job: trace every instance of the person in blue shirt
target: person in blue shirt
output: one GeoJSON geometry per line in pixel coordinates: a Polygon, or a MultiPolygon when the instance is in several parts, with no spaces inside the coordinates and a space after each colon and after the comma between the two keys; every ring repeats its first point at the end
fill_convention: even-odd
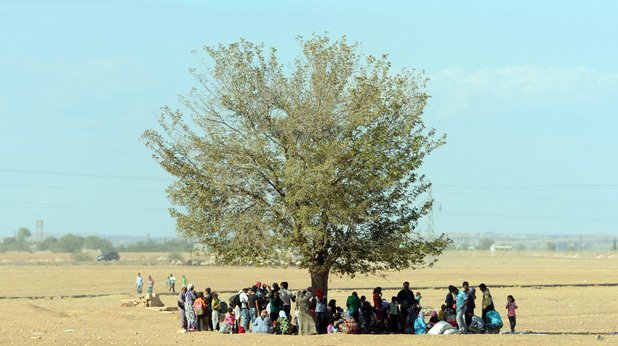
{"type": "Polygon", "coordinates": [[[467,333],[467,327],[465,323],[465,308],[467,303],[468,297],[468,290],[469,286],[467,281],[463,281],[463,290],[457,291],[456,296],[456,319],[461,333],[467,333]]]}

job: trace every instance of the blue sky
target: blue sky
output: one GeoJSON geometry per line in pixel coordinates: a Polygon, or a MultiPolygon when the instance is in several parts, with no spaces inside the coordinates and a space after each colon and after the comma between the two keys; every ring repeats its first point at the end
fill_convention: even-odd
{"type": "Polygon", "coordinates": [[[346,34],[351,41],[359,41],[365,54],[388,53],[395,68],[409,67],[427,71],[431,99],[425,114],[426,123],[448,135],[448,143],[428,158],[424,170],[433,182],[437,209],[433,212],[436,232],[490,232],[522,234],[616,234],[618,198],[618,117],[618,1],[434,1],[134,1],[0,1],[0,236],[10,235],[22,225],[34,229],[36,220],[43,219],[47,234],[74,232],[84,234],[174,236],[174,222],[167,214],[168,203],[163,190],[172,180],[151,158],[139,137],[144,130],[155,127],[160,105],[178,106],[177,98],[196,84],[186,70],[199,64],[191,51],[221,42],[226,43],[242,38],[279,48],[281,59],[288,60],[299,54],[295,36],[327,32],[336,37],[346,34]]]}

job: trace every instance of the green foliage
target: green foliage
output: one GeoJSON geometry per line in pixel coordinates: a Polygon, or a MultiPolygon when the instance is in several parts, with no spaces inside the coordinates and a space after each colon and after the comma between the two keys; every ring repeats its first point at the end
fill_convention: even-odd
{"type": "Polygon", "coordinates": [[[16,238],[18,242],[24,242],[32,235],[31,231],[28,228],[22,227],[17,231],[16,238]]]}
{"type": "Polygon", "coordinates": [[[143,241],[139,241],[126,245],[122,245],[116,248],[118,251],[127,252],[181,252],[193,250],[190,242],[186,240],[182,239],[170,239],[162,242],[158,242],[153,240],[143,241]]]}
{"type": "Polygon", "coordinates": [[[93,261],[93,260],[92,256],[88,253],[80,251],[76,251],[76,252],[71,253],[71,259],[75,262],[89,262],[93,261]]]}
{"type": "Polygon", "coordinates": [[[107,251],[113,250],[114,248],[113,244],[109,241],[96,236],[89,236],[84,239],[83,246],[84,249],[98,250],[107,251]]]}
{"type": "Polygon", "coordinates": [[[176,251],[173,251],[168,254],[168,260],[173,261],[179,261],[184,262],[184,258],[180,252],[176,251]]]}
{"type": "Polygon", "coordinates": [[[3,244],[6,245],[11,245],[17,242],[18,241],[14,238],[16,237],[7,237],[3,239],[3,244]]]}
{"type": "Polygon", "coordinates": [[[554,252],[556,251],[556,244],[553,242],[548,242],[546,246],[547,247],[547,251],[554,252]]]}
{"type": "Polygon", "coordinates": [[[55,245],[58,241],[55,237],[49,236],[42,241],[37,243],[36,247],[38,251],[44,251],[51,250],[55,245]]]}
{"type": "Polygon", "coordinates": [[[7,251],[30,251],[30,245],[23,240],[19,241],[14,237],[5,237],[0,245],[0,251],[4,252],[7,251]]]}
{"type": "Polygon", "coordinates": [[[479,250],[489,250],[494,243],[495,243],[494,239],[487,237],[483,237],[479,242],[479,244],[477,248],[479,250]]]}
{"type": "Polygon", "coordinates": [[[75,252],[81,250],[85,241],[84,237],[72,234],[67,234],[58,239],[58,241],[54,245],[51,250],[55,252],[75,252]]]}
{"type": "Polygon", "coordinates": [[[425,89],[427,77],[407,69],[394,74],[386,55],[379,57],[360,55],[357,44],[350,44],[343,38],[335,42],[324,36],[314,36],[309,40],[299,39],[303,54],[295,60],[290,71],[278,59],[274,48],[267,51],[263,47],[243,40],[226,46],[206,47],[208,73],[190,70],[201,85],[182,100],[190,115],[163,106],[160,122],[161,131],[147,130],[142,137],[162,167],[178,179],[167,190],[170,201],[178,208],[171,209],[179,234],[199,240],[225,264],[251,263],[278,264],[294,258],[315,277],[327,278],[329,273],[356,275],[430,265],[450,242],[444,234],[425,240],[416,229],[418,220],[432,208],[432,202],[421,197],[431,184],[418,171],[426,155],[444,143],[445,138],[426,128],[421,117],[429,96],[425,89]]]}

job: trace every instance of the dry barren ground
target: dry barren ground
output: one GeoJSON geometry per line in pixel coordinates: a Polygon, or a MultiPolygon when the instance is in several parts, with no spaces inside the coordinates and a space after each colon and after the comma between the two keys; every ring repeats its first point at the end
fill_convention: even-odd
{"type": "MultiPolygon", "coordinates": [[[[540,333],[568,333],[564,335],[455,335],[449,336],[331,335],[315,336],[221,335],[209,332],[178,334],[176,313],[166,313],[144,308],[122,308],[121,301],[135,297],[133,281],[138,271],[145,275],[153,275],[156,281],[155,291],[165,291],[164,278],[171,272],[179,278],[183,274],[201,290],[207,286],[219,291],[231,291],[251,284],[258,280],[271,283],[287,280],[292,288],[307,287],[309,281],[306,271],[292,268],[278,269],[226,267],[178,267],[154,261],[137,264],[131,260],[110,264],[69,264],[65,254],[0,254],[0,298],[0,343],[79,344],[166,344],[203,342],[218,344],[249,343],[332,345],[341,344],[371,344],[464,342],[496,345],[516,343],[535,344],[582,344],[597,343],[618,344],[618,335],[609,335],[618,331],[618,303],[615,286],[598,286],[532,287],[528,285],[579,284],[595,284],[618,283],[618,258],[607,254],[563,254],[447,252],[433,268],[387,274],[383,277],[331,278],[329,295],[342,305],[352,289],[369,296],[374,286],[387,287],[384,296],[391,297],[404,280],[410,281],[413,288],[422,292],[424,306],[440,307],[447,289],[435,289],[468,280],[474,287],[483,282],[490,287],[498,308],[502,308],[507,294],[515,295],[518,305],[518,329],[540,333]],[[593,333],[589,335],[575,335],[571,333],[593,333]]],[[[154,260],[166,254],[120,254],[123,259],[154,260]]],[[[162,295],[165,305],[174,305],[175,296],[162,295]]],[[[225,299],[230,293],[222,293],[225,299]]]]}

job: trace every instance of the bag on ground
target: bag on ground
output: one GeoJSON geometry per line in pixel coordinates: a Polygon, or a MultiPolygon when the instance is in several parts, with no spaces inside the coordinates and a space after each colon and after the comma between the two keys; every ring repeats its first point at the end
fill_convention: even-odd
{"type": "Polygon", "coordinates": [[[492,310],[492,311],[487,312],[486,316],[487,322],[485,325],[485,329],[492,331],[499,331],[501,327],[502,329],[503,323],[500,315],[496,310],[492,310]]]}

